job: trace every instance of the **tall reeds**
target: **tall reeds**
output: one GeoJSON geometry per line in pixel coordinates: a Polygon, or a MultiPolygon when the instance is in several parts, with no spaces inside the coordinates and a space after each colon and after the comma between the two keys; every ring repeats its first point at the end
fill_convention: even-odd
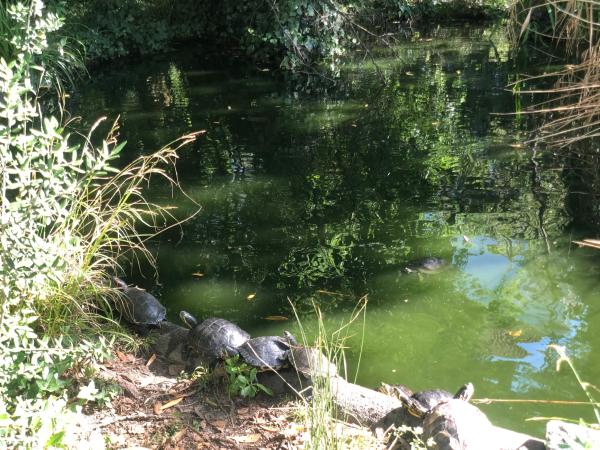
{"type": "MultiPolygon", "coordinates": [[[[343,423],[346,418],[341,417],[334,400],[334,394],[329,376],[313,376],[311,388],[299,393],[301,400],[297,409],[297,414],[305,432],[304,447],[310,449],[373,448],[377,448],[376,438],[369,433],[348,433],[348,427],[343,423]]],[[[328,330],[323,314],[317,305],[313,305],[316,318],[316,330],[310,333],[294,308],[294,312],[300,329],[300,337],[304,346],[318,348],[325,358],[313,361],[318,367],[310,367],[315,374],[324,373],[330,373],[330,367],[319,367],[330,362],[336,366],[341,376],[347,377],[347,370],[345,350],[348,346],[347,340],[359,332],[361,340],[361,348],[364,337],[367,300],[366,296],[358,301],[349,318],[339,323],[334,331],[328,330]],[[314,340],[308,337],[314,334],[314,340]],[[361,327],[359,331],[355,329],[361,327]]],[[[359,348],[359,360],[363,349],[359,348]]]]}
{"type": "Polygon", "coordinates": [[[587,0],[537,1],[514,2],[511,14],[512,20],[511,28],[515,44],[520,45],[530,44],[549,56],[567,61],[563,69],[537,76],[527,76],[515,83],[515,90],[520,94],[543,96],[541,100],[520,113],[535,114],[543,117],[543,121],[532,141],[551,147],[566,147],[596,138],[600,135],[600,56],[599,23],[600,2],[587,0]],[[551,81],[554,86],[538,89],[522,88],[523,84],[548,85],[551,81]]]}

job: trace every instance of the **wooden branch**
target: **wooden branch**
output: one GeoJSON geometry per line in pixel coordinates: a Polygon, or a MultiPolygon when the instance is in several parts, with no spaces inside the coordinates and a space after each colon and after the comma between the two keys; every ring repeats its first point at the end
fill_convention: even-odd
{"type": "Polygon", "coordinates": [[[600,249],[600,240],[592,239],[585,239],[582,241],[573,241],[573,243],[577,244],[581,247],[588,247],[598,249],[600,249]]]}

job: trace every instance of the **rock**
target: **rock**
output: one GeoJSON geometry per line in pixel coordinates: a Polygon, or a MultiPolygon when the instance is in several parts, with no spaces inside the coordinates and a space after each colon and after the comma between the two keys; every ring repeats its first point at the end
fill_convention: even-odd
{"type": "Polygon", "coordinates": [[[547,423],[546,430],[546,444],[548,450],[561,450],[565,449],[578,450],[596,450],[600,449],[600,430],[594,430],[588,427],[556,420],[552,420],[547,423]]]}

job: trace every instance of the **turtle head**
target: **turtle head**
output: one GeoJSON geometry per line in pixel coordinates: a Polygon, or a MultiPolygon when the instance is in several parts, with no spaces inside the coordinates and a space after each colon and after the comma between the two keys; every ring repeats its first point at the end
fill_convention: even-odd
{"type": "Polygon", "coordinates": [[[193,315],[186,311],[182,310],[179,315],[179,316],[182,321],[187,327],[191,329],[195,328],[198,324],[198,321],[193,315]]]}
{"type": "Polygon", "coordinates": [[[379,392],[395,397],[404,402],[402,399],[406,399],[410,398],[413,394],[412,390],[406,386],[401,384],[392,385],[382,382],[380,387],[378,389],[379,392]]]}
{"type": "Polygon", "coordinates": [[[394,395],[392,386],[386,383],[382,382],[380,387],[376,390],[381,393],[392,396],[394,395]]]}
{"type": "Polygon", "coordinates": [[[118,289],[125,289],[128,287],[127,283],[118,277],[114,276],[113,275],[112,279],[118,289]]]}
{"type": "Polygon", "coordinates": [[[426,414],[430,411],[426,406],[412,397],[407,397],[406,399],[400,398],[401,402],[408,412],[411,415],[420,419],[424,418],[426,414]]]}
{"type": "Polygon", "coordinates": [[[297,345],[297,341],[295,337],[288,331],[287,330],[283,332],[284,338],[289,344],[290,345],[297,345]]]}
{"type": "Polygon", "coordinates": [[[454,396],[455,399],[463,400],[469,402],[472,397],[474,393],[474,388],[473,384],[469,382],[462,386],[457,392],[454,396]]]}

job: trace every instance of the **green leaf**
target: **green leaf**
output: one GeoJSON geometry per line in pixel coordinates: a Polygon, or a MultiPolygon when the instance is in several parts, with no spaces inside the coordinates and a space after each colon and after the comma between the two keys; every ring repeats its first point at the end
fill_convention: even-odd
{"type": "Polygon", "coordinates": [[[46,447],[51,447],[66,448],[66,446],[62,443],[65,433],[64,429],[63,431],[58,432],[51,435],[47,442],[46,447]]]}
{"type": "Polygon", "coordinates": [[[256,389],[251,385],[249,385],[240,390],[240,394],[244,397],[254,397],[256,394],[256,389]]]}

